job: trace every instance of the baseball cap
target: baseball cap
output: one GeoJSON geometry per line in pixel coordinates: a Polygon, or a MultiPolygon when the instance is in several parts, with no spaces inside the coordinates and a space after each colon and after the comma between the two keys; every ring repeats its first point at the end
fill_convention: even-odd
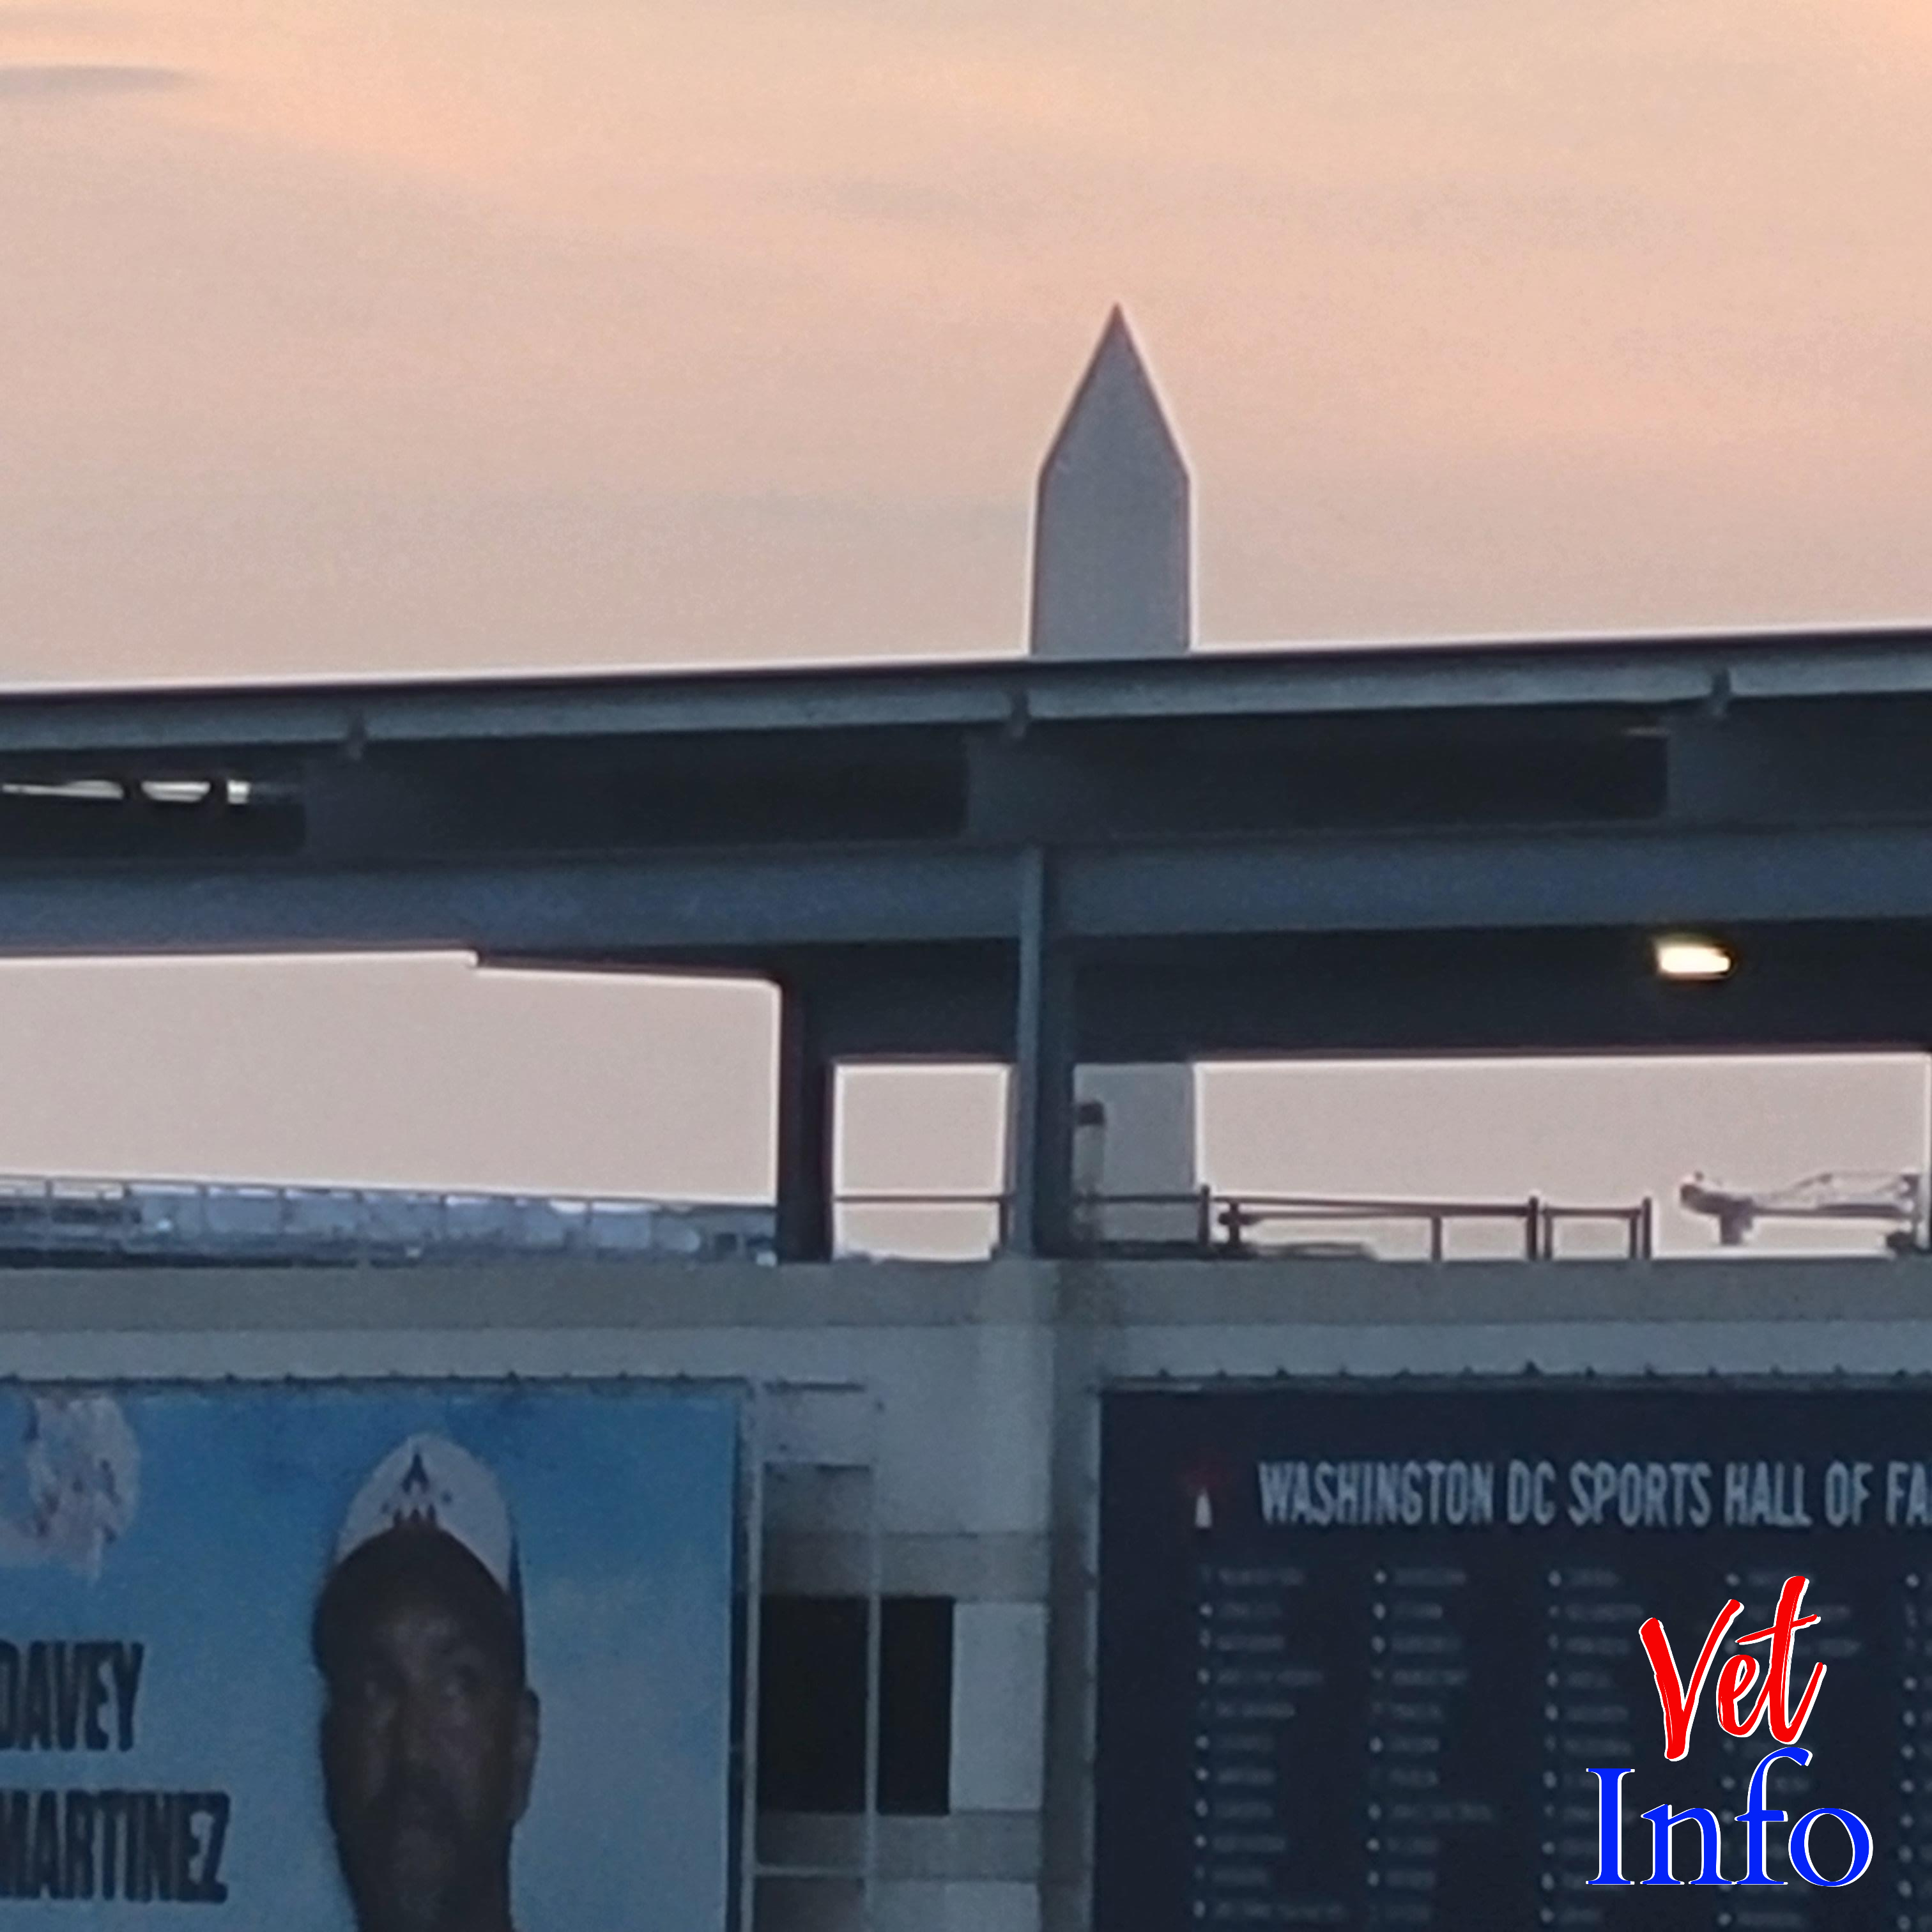
{"type": "Polygon", "coordinates": [[[416,1589],[448,1599],[504,1640],[519,1676],[524,1666],[523,1610],[517,1544],[509,1510],[496,1478],[478,1458],[444,1436],[419,1432],[406,1437],[376,1465],[352,1501],[336,1540],[330,1570],[317,1604],[314,1634],[317,1659],[325,1670],[356,1622],[392,1595],[416,1589]]]}

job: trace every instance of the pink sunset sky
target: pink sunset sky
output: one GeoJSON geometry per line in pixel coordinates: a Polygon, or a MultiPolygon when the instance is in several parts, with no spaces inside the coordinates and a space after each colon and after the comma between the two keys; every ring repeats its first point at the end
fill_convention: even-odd
{"type": "MultiPolygon", "coordinates": [[[[1030,477],[1108,304],[1125,302],[1174,415],[1196,478],[1201,632],[1208,644],[1932,616],[1931,14],[1911,0],[185,0],[100,7],[0,4],[0,596],[7,682],[654,664],[1015,651],[1022,643],[1030,477]]],[[[755,992],[478,980],[447,962],[0,970],[0,1066],[19,1104],[0,1124],[0,1165],[745,1192],[763,1184],[768,1012],[755,992]]],[[[1642,1184],[1667,1187],[1688,1162],[1769,1182],[1816,1166],[1909,1166],[1924,1158],[1922,1066],[1760,1070],[1796,1097],[1772,1106],[1748,1069],[1516,1070],[1482,1105],[1487,1154],[1388,1129],[1486,1074],[1210,1075],[1208,1154],[1249,1185],[1337,1185],[1305,1137],[1315,1118],[1366,1190],[1474,1185],[1604,1193],[1612,1138],[1655,1148],[1642,1184]]],[[[971,1082],[886,1106],[884,1118],[984,1103],[971,1082]]]]}

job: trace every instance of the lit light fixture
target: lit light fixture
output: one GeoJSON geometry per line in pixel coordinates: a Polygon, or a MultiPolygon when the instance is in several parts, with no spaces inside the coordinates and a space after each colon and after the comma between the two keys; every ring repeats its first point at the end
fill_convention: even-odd
{"type": "Polygon", "coordinates": [[[1656,970],[1660,976],[1669,980],[1709,981],[1726,978],[1734,964],[1731,954],[1724,946],[1704,935],[1676,933],[1655,936],[1652,941],[1656,970]]]}

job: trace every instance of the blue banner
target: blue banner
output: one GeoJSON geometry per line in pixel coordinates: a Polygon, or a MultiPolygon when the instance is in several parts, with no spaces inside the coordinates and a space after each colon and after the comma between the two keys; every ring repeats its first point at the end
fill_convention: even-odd
{"type": "Polygon", "coordinates": [[[22,1926],[226,1923],[281,1932],[434,1932],[454,1927],[591,1932],[633,1924],[722,1929],[727,1913],[738,1406],[734,1396],[626,1384],[390,1384],[0,1388],[0,1921],[22,1926]]]}

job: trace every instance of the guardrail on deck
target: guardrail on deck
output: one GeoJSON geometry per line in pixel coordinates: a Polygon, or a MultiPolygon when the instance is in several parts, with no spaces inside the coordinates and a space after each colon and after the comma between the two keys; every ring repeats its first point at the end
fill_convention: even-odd
{"type": "MultiPolygon", "coordinates": [[[[1654,1253],[1656,1216],[1654,1200],[1604,1206],[1551,1202],[1535,1196],[1516,1201],[1472,1201],[1255,1194],[1225,1195],[1206,1186],[1190,1193],[1131,1193],[1077,1196],[1074,1208],[1083,1245],[1097,1252],[1156,1249],[1214,1255],[1292,1254],[1391,1258],[1388,1248],[1415,1250],[1414,1258],[1451,1259],[1457,1229],[1502,1229],[1510,1234],[1508,1252],[1534,1261],[1563,1258],[1564,1230],[1596,1226],[1612,1234],[1622,1258],[1647,1260],[1654,1253]]],[[[984,1230],[986,1252],[997,1252],[1007,1245],[1012,1197],[994,1192],[913,1192],[868,1191],[840,1194],[840,1221],[849,1227],[853,1214],[976,1216],[984,1230]]],[[[868,1244],[841,1243],[842,1251],[868,1252],[868,1244]]]]}
{"type": "Polygon", "coordinates": [[[395,1263],[550,1255],[602,1258],[772,1258],[774,1219],[769,1207],[666,1202],[634,1198],[166,1180],[0,1176],[0,1255],[31,1261],[395,1263]]]}
{"type": "MultiPolygon", "coordinates": [[[[670,1203],[644,1198],[178,1181],[0,1177],[0,1256],[23,1261],[409,1262],[547,1254],[597,1258],[772,1258],[775,1216],[769,1206],[670,1203]]],[[[1569,1232],[1594,1226],[1612,1237],[1611,1252],[1640,1260],[1654,1252],[1654,1203],[1597,1207],[1528,1199],[1498,1202],[1222,1193],[1206,1186],[1194,1191],[1082,1196],[1074,1204],[1084,1247],[1092,1252],[1328,1256],[1442,1260],[1477,1256],[1562,1258],[1569,1232]]],[[[839,1252],[857,1255],[941,1252],[955,1258],[998,1252],[1009,1245],[1011,1197],[993,1192],[854,1192],[838,1196],[839,1252]],[[935,1239],[949,1220],[968,1223],[958,1238],[935,1239]],[[868,1219],[878,1239],[853,1238],[868,1219]]]]}

